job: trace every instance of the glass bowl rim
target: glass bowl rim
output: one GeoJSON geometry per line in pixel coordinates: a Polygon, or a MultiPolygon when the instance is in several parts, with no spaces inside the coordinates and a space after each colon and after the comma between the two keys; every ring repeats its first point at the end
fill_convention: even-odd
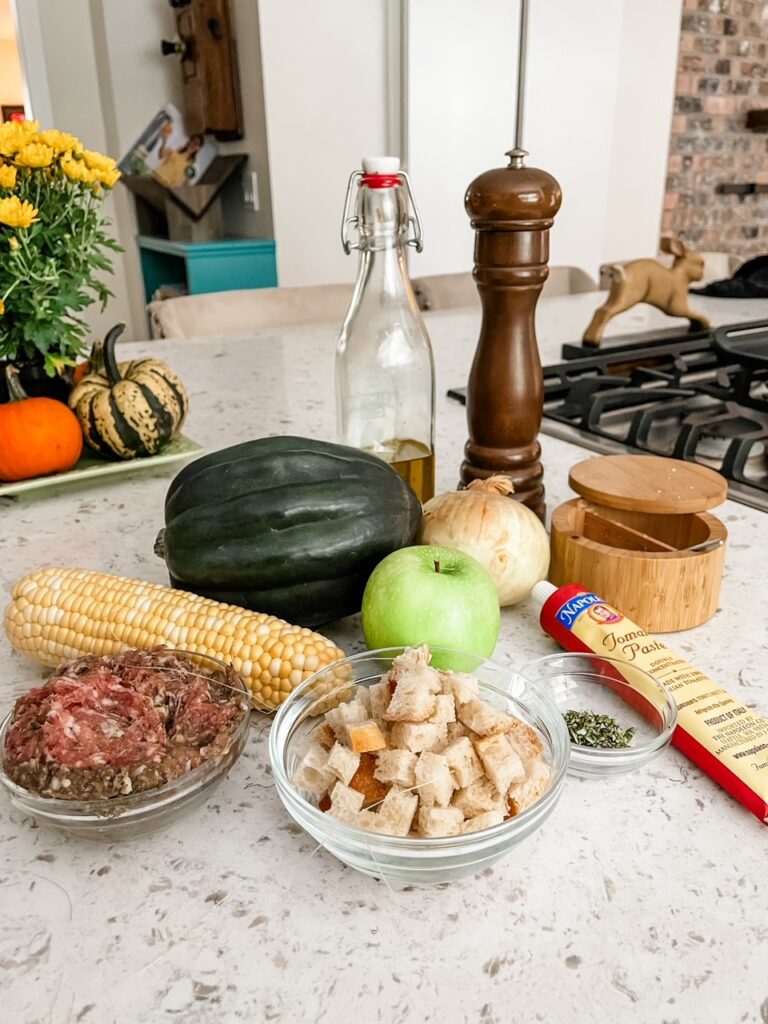
{"type": "MultiPolygon", "coordinates": [[[[80,822],[92,821],[101,824],[160,809],[194,789],[197,783],[205,782],[216,773],[223,760],[250,726],[251,694],[245,681],[233,666],[214,656],[184,649],[166,648],[168,653],[202,659],[214,663],[235,676],[246,702],[245,712],[232,736],[232,742],[223,753],[205,761],[179,778],[167,781],[163,785],[130,794],[82,800],[70,800],[63,798],[41,796],[11,780],[5,771],[5,737],[15,710],[15,704],[0,722],[0,784],[12,796],[25,802],[30,811],[45,812],[53,816],[74,817],[80,822]],[[94,807],[114,808],[115,813],[96,813],[94,807]]],[[[73,662],[100,655],[85,655],[68,661],[73,662]]],[[[51,669],[49,680],[57,669],[51,669]]],[[[138,650],[133,647],[124,650],[138,650]]]]}
{"type": "MultiPolygon", "coordinates": [[[[392,659],[413,645],[403,645],[359,652],[322,667],[290,693],[288,698],[280,705],[272,722],[268,738],[268,751],[278,794],[284,793],[318,826],[340,839],[346,838],[369,845],[373,843],[398,851],[412,851],[469,850],[501,838],[504,834],[522,831],[522,826],[533,820],[547,807],[558,800],[567,774],[572,746],[564,720],[551,697],[515,669],[473,652],[429,644],[431,651],[456,654],[477,659],[480,664],[475,669],[487,664],[521,678],[523,682],[552,714],[552,724],[544,723],[552,761],[550,786],[542,796],[522,812],[494,826],[474,832],[450,836],[428,837],[395,836],[373,832],[331,817],[309,801],[292,783],[283,767],[282,758],[277,739],[278,729],[292,702],[303,694],[318,677],[343,665],[359,663],[367,658],[392,659]],[[561,763],[557,764],[558,738],[562,746],[561,763]]],[[[480,679],[480,684],[513,704],[520,704],[529,715],[531,711],[509,692],[480,679]]]]}
{"type": "MultiPolygon", "coordinates": [[[[631,668],[650,679],[665,698],[666,703],[664,709],[658,709],[664,716],[665,725],[653,738],[642,744],[623,748],[596,748],[580,745],[570,741],[571,756],[586,761],[606,760],[618,764],[626,763],[661,749],[668,744],[677,726],[678,711],[676,702],[671,692],[664,683],[645,669],[635,665],[631,668]]],[[[622,659],[589,651],[565,651],[544,655],[528,661],[519,671],[532,686],[542,689],[542,681],[531,681],[525,674],[532,667],[557,660],[584,659],[591,658],[606,662],[619,668],[632,664],[622,659]]],[[[625,680],[626,686],[632,689],[631,684],[625,680]]]]}

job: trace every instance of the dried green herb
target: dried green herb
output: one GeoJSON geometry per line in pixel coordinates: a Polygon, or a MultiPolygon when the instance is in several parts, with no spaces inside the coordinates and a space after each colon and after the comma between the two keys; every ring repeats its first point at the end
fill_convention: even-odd
{"type": "Polygon", "coordinates": [[[580,746],[603,749],[616,749],[625,748],[629,746],[634,734],[634,728],[623,730],[611,716],[585,711],[569,710],[563,714],[571,742],[580,746]]]}

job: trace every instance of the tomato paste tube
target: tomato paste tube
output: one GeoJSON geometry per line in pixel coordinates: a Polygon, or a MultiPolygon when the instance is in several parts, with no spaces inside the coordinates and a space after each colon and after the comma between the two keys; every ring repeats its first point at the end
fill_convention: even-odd
{"type": "MultiPolygon", "coordinates": [[[[678,724],[673,737],[673,744],[763,822],[768,824],[768,721],[740,702],[656,638],[650,635],[581,584],[571,584],[558,588],[544,580],[534,587],[533,596],[541,608],[540,621],[544,630],[565,650],[606,655],[643,669],[662,682],[673,695],[678,708],[678,724]]],[[[632,672],[625,676],[632,685],[632,672]]]]}

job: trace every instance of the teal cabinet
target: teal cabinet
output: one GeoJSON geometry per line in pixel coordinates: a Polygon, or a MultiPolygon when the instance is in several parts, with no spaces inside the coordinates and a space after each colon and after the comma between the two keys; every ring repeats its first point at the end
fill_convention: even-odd
{"type": "Polygon", "coordinates": [[[156,289],[162,285],[183,285],[189,294],[196,294],[277,286],[275,241],[259,239],[237,239],[206,242],[181,242],[141,235],[138,239],[140,258],[146,301],[150,302],[156,289]]]}

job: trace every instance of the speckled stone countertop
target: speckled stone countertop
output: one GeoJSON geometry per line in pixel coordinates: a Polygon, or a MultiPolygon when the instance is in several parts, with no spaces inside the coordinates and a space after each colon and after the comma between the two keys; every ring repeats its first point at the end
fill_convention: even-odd
{"type": "MultiPolygon", "coordinates": [[[[560,805],[541,830],[491,870],[442,888],[395,891],[340,865],[290,822],[272,787],[265,739],[269,721],[255,715],[249,745],[211,805],[162,833],[125,845],[88,844],[33,826],[0,799],[0,1018],[9,1024],[193,1024],[346,1022],[499,1022],[639,1022],[643,1024],[768,1022],[768,831],[672,748],[635,775],[604,781],[568,780],[560,805]]],[[[333,437],[333,326],[145,346],[179,371],[193,398],[186,433],[212,450],[269,432],[333,437]]],[[[74,565],[165,582],[164,566],[152,553],[172,469],[36,496],[0,500],[0,602],[20,575],[46,563],[74,565]]],[[[709,624],[671,638],[674,647],[749,704],[768,710],[765,586],[768,575],[768,515],[730,502],[717,512],[731,531],[719,611],[709,624]]],[[[480,318],[475,310],[428,316],[438,369],[437,458],[439,489],[455,488],[465,434],[464,409],[444,397],[446,389],[466,381],[480,318]]],[[[543,361],[559,359],[559,343],[577,338],[597,303],[594,294],[543,301],[537,314],[543,361]]],[[[518,664],[555,649],[526,605],[504,611],[496,658],[518,664]]],[[[567,443],[542,437],[549,508],[568,498],[567,468],[589,454],[567,443]]],[[[4,637],[0,641],[0,709],[44,675],[39,667],[11,653],[4,637]]],[[[717,323],[767,316],[768,303],[696,299],[717,323]]],[[[350,618],[327,631],[350,652],[362,648],[358,621],[350,618]]],[[[624,333],[662,322],[652,311],[634,311],[613,322],[612,331],[624,333]]]]}

